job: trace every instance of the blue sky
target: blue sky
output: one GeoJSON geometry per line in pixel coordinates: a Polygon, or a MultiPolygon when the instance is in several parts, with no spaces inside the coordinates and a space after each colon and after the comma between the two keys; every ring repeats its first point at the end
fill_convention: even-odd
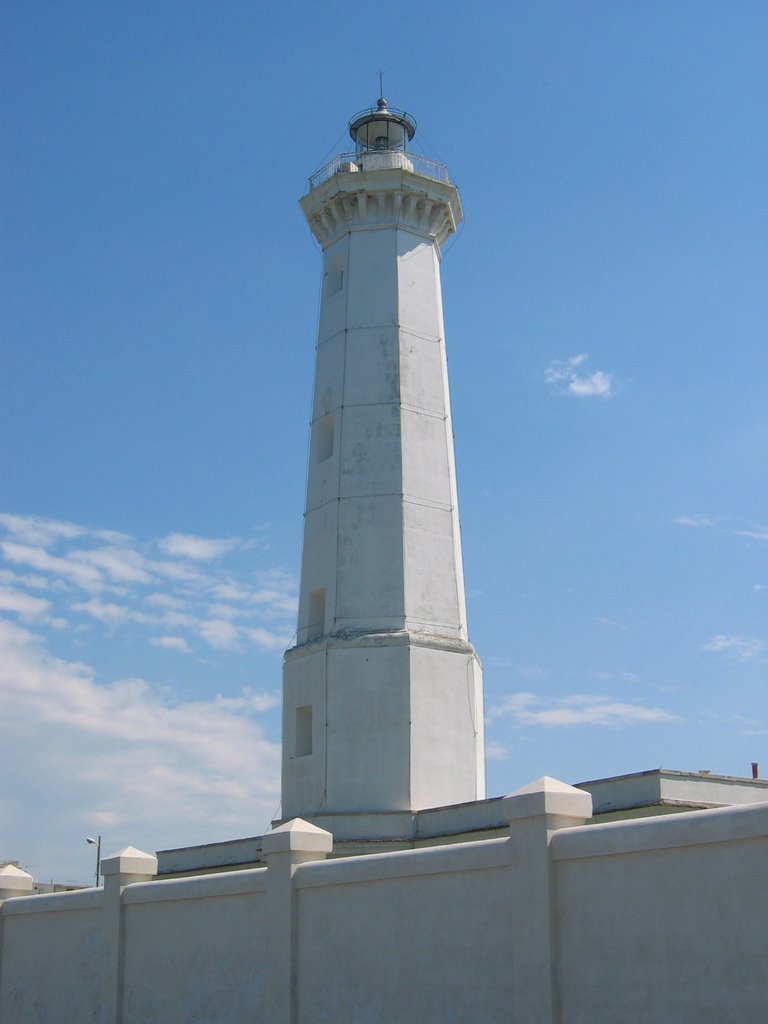
{"type": "Polygon", "coordinates": [[[544,773],[572,782],[661,766],[747,776],[753,759],[768,767],[768,485],[767,480],[768,8],[759,2],[406,3],[270,7],[241,1],[119,4],[30,2],[5,8],[2,27],[3,163],[0,541],[0,858],[17,859],[41,879],[89,881],[93,856],[84,836],[103,833],[106,853],[130,843],[146,850],[261,833],[278,810],[280,657],[294,630],[320,257],[296,203],[311,172],[347,145],[346,121],[376,98],[380,68],[390,102],[415,114],[417,149],[447,164],[461,192],[467,221],[444,255],[443,281],[471,636],[485,664],[490,795],[511,791],[544,773]]]}

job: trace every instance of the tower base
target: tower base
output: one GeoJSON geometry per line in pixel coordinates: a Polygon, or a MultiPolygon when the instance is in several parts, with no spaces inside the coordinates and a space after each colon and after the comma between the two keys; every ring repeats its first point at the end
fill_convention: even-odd
{"type": "Polygon", "coordinates": [[[472,645],[465,640],[410,631],[385,632],[351,636],[327,636],[289,650],[285,656],[283,690],[283,817],[287,820],[297,816],[320,823],[319,816],[340,816],[340,821],[370,816],[373,822],[384,812],[391,817],[391,827],[424,808],[477,800],[485,796],[481,665],[472,645]]]}

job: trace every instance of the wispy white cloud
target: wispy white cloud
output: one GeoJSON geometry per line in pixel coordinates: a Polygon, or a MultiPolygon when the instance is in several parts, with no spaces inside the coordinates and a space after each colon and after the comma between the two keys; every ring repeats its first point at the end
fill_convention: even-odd
{"type": "Polygon", "coordinates": [[[211,619],[200,622],[198,628],[200,634],[212,647],[222,650],[236,650],[240,647],[241,639],[241,632],[227,619],[211,619]]]}
{"type": "Polygon", "coordinates": [[[746,736],[757,736],[768,735],[768,726],[760,719],[733,712],[728,713],[716,712],[706,712],[701,715],[703,720],[716,723],[740,734],[746,736]]]}
{"type": "Polygon", "coordinates": [[[9,563],[27,566],[40,572],[46,572],[63,579],[75,586],[88,590],[100,590],[103,582],[101,574],[95,567],[87,565],[75,559],[53,555],[41,547],[4,540],[0,545],[3,556],[9,563]]]}
{"type": "Polygon", "coordinates": [[[540,679],[547,675],[546,670],[540,666],[534,665],[520,664],[519,660],[504,656],[492,655],[484,659],[489,666],[500,669],[513,669],[519,677],[530,679],[540,679]]]}
{"type": "Polygon", "coordinates": [[[565,360],[552,360],[545,371],[545,381],[559,394],[564,394],[579,398],[597,397],[603,399],[612,398],[618,391],[618,382],[614,376],[601,370],[597,370],[591,373],[583,372],[582,367],[589,357],[585,352],[565,360]]]}
{"type": "Polygon", "coordinates": [[[619,701],[607,696],[574,694],[558,698],[542,697],[529,692],[520,692],[514,694],[490,710],[489,718],[509,717],[519,726],[561,727],[580,726],[614,727],[675,721],[678,717],[661,708],[647,707],[640,703],[619,701]]]}
{"type": "Polygon", "coordinates": [[[155,607],[178,610],[184,608],[187,604],[186,600],[177,596],[166,593],[154,592],[144,597],[144,603],[155,607]]]}
{"type": "Polygon", "coordinates": [[[641,681],[640,676],[632,672],[621,670],[615,671],[594,671],[590,672],[590,676],[594,679],[602,681],[611,681],[631,683],[637,683],[641,681]]]}
{"type": "Polygon", "coordinates": [[[166,636],[154,637],[150,638],[150,643],[155,646],[166,649],[178,651],[182,653],[188,653],[192,650],[184,637],[167,635],[166,636]]]}
{"type": "Polygon", "coordinates": [[[674,524],[686,527],[695,528],[704,528],[711,527],[717,524],[720,520],[719,518],[704,514],[694,513],[696,514],[681,515],[673,519],[674,524]]]}
{"type": "Polygon", "coordinates": [[[185,629],[194,632],[199,635],[198,625],[199,621],[196,617],[188,612],[182,611],[178,611],[172,608],[166,608],[160,616],[160,620],[163,626],[169,629],[174,630],[185,629]]]}
{"type": "Polygon", "coordinates": [[[211,595],[218,601],[224,603],[239,602],[245,605],[265,606],[274,610],[295,616],[297,612],[297,604],[294,591],[295,585],[293,579],[284,572],[272,570],[263,574],[260,578],[258,587],[244,586],[230,580],[212,584],[211,595]]]}
{"type": "Polygon", "coordinates": [[[216,706],[234,711],[248,711],[256,713],[263,713],[279,707],[282,700],[278,693],[258,693],[246,688],[240,697],[234,698],[217,695],[214,702],[216,706]]]}
{"type": "Polygon", "coordinates": [[[82,536],[83,528],[74,524],[61,521],[46,520],[38,517],[14,515],[0,512],[0,525],[6,530],[8,534],[25,543],[35,546],[41,546],[45,547],[62,538],[71,539],[82,536]]]}
{"type": "Polygon", "coordinates": [[[768,526],[755,524],[751,528],[731,531],[736,535],[762,541],[768,541],[768,526]]]}
{"type": "Polygon", "coordinates": [[[228,604],[220,603],[216,603],[209,606],[208,611],[208,615],[213,618],[221,618],[232,621],[231,620],[249,613],[242,607],[238,608],[228,604]]]}
{"type": "Polygon", "coordinates": [[[509,755],[509,751],[503,744],[496,742],[487,742],[485,748],[486,759],[489,761],[502,761],[507,759],[509,755]]]}
{"type": "Polygon", "coordinates": [[[242,542],[238,538],[222,539],[202,538],[197,536],[173,533],[159,540],[159,547],[168,554],[173,556],[187,558],[197,561],[211,561],[218,558],[240,546],[242,542]]]}
{"type": "Polygon", "coordinates": [[[6,587],[0,587],[0,612],[16,614],[23,620],[32,622],[46,616],[50,607],[50,601],[6,587]]]}
{"type": "Polygon", "coordinates": [[[251,647],[267,653],[288,645],[294,629],[297,606],[296,579],[280,570],[248,571],[241,565],[250,550],[264,548],[250,539],[231,538],[226,540],[173,533],[154,541],[141,542],[123,533],[35,517],[0,515],[0,553],[6,564],[0,568],[0,584],[13,592],[4,597],[6,611],[40,623],[45,615],[61,624],[67,616],[101,623],[110,630],[145,627],[145,643],[158,647],[157,632],[175,639],[164,647],[185,654],[202,644],[217,652],[236,652],[251,647]]]}
{"type": "MultiPolygon", "coordinates": [[[[671,522],[684,527],[701,528],[708,528],[719,526],[729,521],[733,522],[731,517],[720,516],[698,513],[676,516],[671,522]]],[[[752,522],[739,528],[731,528],[726,531],[731,535],[759,541],[768,541],[768,525],[761,523],[752,522]]]]}
{"type": "Polygon", "coordinates": [[[294,633],[284,633],[274,632],[264,629],[257,628],[253,629],[245,629],[245,634],[256,646],[265,651],[275,651],[285,649],[290,643],[294,633]]]}
{"type": "Polygon", "coordinates": [[[742,636],[733,636],[718,634],[709,641],[701,646],[701,650],[710,653],[731,655],[736,661],[751,661],[762,658],[768,651],[768,642],[761,639],[742,636]]]}
{"type": "Polygon", "coordinates": [[[147,584],[152,581],[152,574],[143,555],[134,549],[128,548],[105,547],[87,550],[81,550],[74,552],[72,556],[75,560],[94,566],[103,571],[114,581],[122,583],[134,583],[147,584]]]}
{"type": "Polygon", "coordinates": [[[158,620],[154,617],[131,607],[110,602],[104,602],[96,598],[83,602],[74,602],[69,606],[71,611],[84,613],[101,622],[113,627],[122,624],[130,622],[148,625],[155,625],[158,620]]]}
{"type": "Polygon", "coordinates": [[[181,701],[140,679],[116,679],[105,684],[97,681],[93,668],[50,655],[43,638],[8,620],[0,619],[0,744],[6,765],[24,765],[0,803],[0,829],[6,842],[18,843],[17,855],[35,862],[46,877],[78,877],[87,880],[85,855],[78,856],[72,833],[87,835],[92,829],[107,830],[107,852],[130,843],[148,850],[263,830],[276,809],[279,793],[279,745],[266,739],[260,716],[276,706],[276,694],[245,690],[234,696],[197,701],[181,701]]]}
{"type": "Polygon", "coordinates": [[[604,616],[599,616],[597,620],[599,624],[628,631],[630,627],[628,625],[604,616]]]}
{"type": "Polygon", "coordinates": [[[17,588],[7,586],[0,583],[0,615],[15,615],[23,622],[47,626],[59,631],[66,627],[68,623],[64,617],[51,614],[52,605],[49,600],[35,596],[17,588]]]}
{"type": "Polygon", "coordinates": [[[164,559],[162,560],[147,560],[147,568],[161,581],[169,580],[179,583],[199,584],[204,583],[207,579],[206,575],[196,566],[183,561],[172,561],[164,559]]]}
{"type": "Polygon", "coordinates": [[[230,581],[215,583],[211,590],[212,595],[218,600],[225,601],[250,601],[252,596],[252,591],[246,587],[242,586],[230,581]]]}
{"type": "Polygon", "coordinates": [[[0,569],[0,585],[15,586],[20,586],[30,589],[43,590],[48,589],[50,585],[50,581],[46,576],[37,574],[27,573],[22,574],[6,569],[0,569]]]}
{"type": "Polygon", "coordinates": [[[23,542],[33,546],[48,547],[61,540],[71,540],[85,537],[102,541],[110,544],[117,543],[130,543],[132,538],[127,534],[113,530],[97,529],[64,521],[48,519],[40,517],[0,513],[0,527],[4,528],[8,534],[23,542]]]}
{"type": "Polygon", "coordinates": [[[523,665],[518,668],[518,673],[522,678],[531,679],[540,679],[546,676],[546,670],[540,666],[534,665],[523,665]]]}

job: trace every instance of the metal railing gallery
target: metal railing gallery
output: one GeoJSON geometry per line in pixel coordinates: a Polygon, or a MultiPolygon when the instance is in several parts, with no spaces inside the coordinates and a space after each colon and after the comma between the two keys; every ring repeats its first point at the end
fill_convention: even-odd
{"type": "MultiPolygon", "coordinates": [[[[361,154],[355,153],[344,153],[336,156],[309,178],[309,192],[317,187],[337,173],[347,173],[354,170],[362,170],[361,159],[361,154]]],[[[445,165],[438,163],[418,154],[409,151],[402,154],[405,163],[410,164],[409,170],[414,173],[440,182],[449,183],[448,169],[445,165]]]]}

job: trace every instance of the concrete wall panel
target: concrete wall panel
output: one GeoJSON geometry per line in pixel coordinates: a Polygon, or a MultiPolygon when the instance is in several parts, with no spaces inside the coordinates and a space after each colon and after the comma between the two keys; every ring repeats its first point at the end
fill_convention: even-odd
{"type": "Polygon", "coordinates": [[[264,918],[264,893],[202,899],[174,900],[128,905],[125,909],[124,1024],[140,1024],[203,1021],[207,1024],[235,1024],[262,1019],[265,972],[266,928],[264,918]],[[157,985],[158,976],[163,978],[163,985],[157,985]]]}
{"type": "Polygon", "coordinates": [[[63,1024],[69,1022],[100,1024],[98,1009],[101,993],[101,981],[105,963],[100,913],[99,909],[76,909],[78,901],[70,896],[82,898],[82,893],[32,896],[6,904],[9,911],[12,903],[19,909],[24,905],[29,908],[58,907],[57,911],[4,914],[2,924],[2,962],[0,966],[0,1023],[5,1024],[63,1024]],[[61,895],[71,898],[62,902],[61,895]]]}
{"type": "Polygon", "coordinates": [[[371,646],[367,648],[334,649],[328,652],[328,752],[327,756],[328,794],[326,810],[407,809],[409,766],[408,734],[409,708],[408,649],[404,647],[371,646]]]}
{"type": "Polygon", "coordinates": [[[444,384],[442,342],[432,339],[426,339],[402,329],[400,335],[400,394],[403,405],[431,412],[441,416],[446,415],[447,397],[444,384]]]}
{"type": "Polygon", "coordinates": [[[453,498],[449,468],[445,418],[419,412],[402,409],[403,452],[402,457],[402,486],[404,494],[411,498],[415,498],[450,506],[453,498]]]}
{"type": "Polygon", "coordinates": [[[473,801],[484,791],[482,738],[483,728],[482,687],[478,665],[472,654],[414,646],[410,648],[411,676],[420,683],[411,689],[412,801],[415,808],[442,806],[448,802],[447,796],[456,802],[473,801]]]}
{"type": "Polygon", "coordinates": [[[442,312],[440,305],[440,289],[439,266],[433,244],[424,239],[405,231],[397,231],[397,242],[398,252],[397,267],[399,287],[399,312],[398,321],[401,327],[423,337],[434,339],[443,337],[442,312]]]}
{"type": "Polygon", "coordinates": [[[403,566],[402,499],[399,494],[376,498],[345,498],[339,504],[337,600],[336,605],[337,627],[358,630],[381,628],[402,628],[403,604],[403,566]]]}
{"type": "Polygon", "coordinates": [[[341,471],[339,484],[341,497],[357,497],[400,496],[402,490],[401,435],[400,411],[396,403],[383,405],[345,406],[343,413],[343,427],[340,442],[341,471]]]}
{"type": "Polygon", "coordinates": [[[397,327],[381,327],[347,330],[346,353],[343,379],[344,383],[344,405],[377,404],[399,402],[399,339],[397,327]]]}
{"type": "Polygon", "coordinates": [[[347,308],[347,328],[394,326],[397,324],[397,283],[396,232],[391,230],[374,230],[353,231],[350,238],[347,308]]]}
{"type": "Polygon", "coordinates": [[[405,501],[404,506],[404,539],[405,577],[407,582],[406,603],[406,616],[413,627],[454,636],[465,635],[466,625],[461,619],[455,551],[455,518],[451,510],[424,505],[414,501],[405,501]]]}
{"type": "Polygon", "coordinates": [[[509,960],[513,946],[505,900],[505,868],[408,877],[407,861],[401,878],[299,890],[298,995],[298,1024],[376,1024],[387,1021],[409,1024],[466,1024],[471,1021],[509,1021],[510,987],[509,960]]]}
{"type": "Polygon", "coordinates": [[[594,1024],[598,1007],[600,1018],[615,1024],[654,1024],[661,1021],[690,1024],[747,1024],[765,1016],[768,967],[768,839],[758,836],[727,842],[735,820],[732,810],[715,820],[722,824],[721,842],[696,842],[695,828],[686,842],[676,846],[681,828],[707,824],[699,815],[723,815],[723,811],[703,812],[593,827],[592,844],[604,843],[605,855],[576,856],[577,848],[555,862],[555,885],[559,922],[559,989],[563,1024],[594,1024]],[[627,835],[629,830],[660,848],[612,852],[614,841],[627,835]]]}

